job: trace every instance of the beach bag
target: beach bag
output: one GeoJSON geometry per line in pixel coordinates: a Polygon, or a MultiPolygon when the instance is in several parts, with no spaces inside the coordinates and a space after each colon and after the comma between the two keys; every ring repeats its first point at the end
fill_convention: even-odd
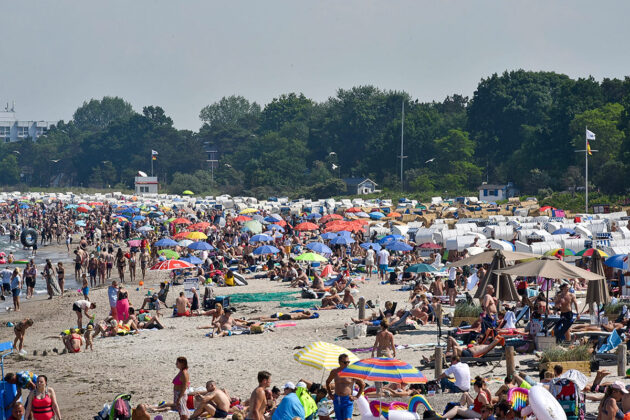
{"type": "Polygon", "coordinates": [[[120,394],[114,398],[109,415],[109,420],[130,420],[132,411],[130,403],[131,395],[127,394],[120,394]]]}
{"type": "Polygon", "coordinates": [[[316,299],[318,298],[317,293],[305,287],[306,288],[303,288],[301,293],[301,297],[307,299],[316,299]]]}

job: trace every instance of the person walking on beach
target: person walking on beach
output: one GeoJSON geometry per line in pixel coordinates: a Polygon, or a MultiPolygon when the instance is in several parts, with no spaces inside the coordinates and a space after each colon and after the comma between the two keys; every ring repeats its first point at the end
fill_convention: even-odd
{"type": "Polygon", "coordinates": [[[47,382],[47,378],[44,374],[37,377],[36,387],[32,394],[28,399],[25,412],[25,418],[30,418],[31,413],[34,420],[49,420],[54,418],[61,419],[61,413],[57,401],[55,392],[53,388],[48,386],[47,382]]]}
{"type": "Polygon", "coordinates": [[[375,264],[375,252],[372,246],[370,246],[366,253],[365,262],[365,268],[367,272],[369,277],[371,278],[373,269],[375,264]]]}
{"type": "Polygon", "coordinates": [[[33,296],[34,286],[35,288],[36,280],[37,270],[34,264],[34,260],[32,258],[28,264],[24,271],[24,277],[27,289],[26,292],[26,300],[33,296]]]}
{"type": "Polygon", "coordinates": [[[145,280],[146,270],[149,260],[150,256],[148,251],[145,247],[140,255],[140,259],[142,275],[142,280],[144,281],[145,280]]]}
{"type": "Polygon", "coordinates": [[[118,320],[117,313],[118,288],[118,283],[114,280],[108,288],[108,298],[110,306],[110,314],[114,319],[118,320]]]}
{"type": "Polygon", "coordinates": [[[5,267],[1,272],[0,270],[0,275],[2,278],[2,292],[1,299],[5,301],[5,294],[10,297],[11,293],[11,283],[12,271],[8,268],[10,267],[5,266],[5,267]]]}
{"type": "Polygon", "coordinates": [[[19,296],[21,292],[22,284],[19,268],[15,268],[12,275],[10,284],[13,300],[14,308],[15,312],[20,311],[20,301],[19,296]]]}
{"type": "Polygon", "coordinates": [[[61,293],[61,297],[65,296],[64,295],[65,274],[65,269],[63,265],[63,262],[59,261],[57,265],[56,271],[57,275],[57,279],[61,293]]]}
{"type": "Polygon", "coordinates": [[[119,276],[121,283],[124,283],[124,279],[125,269],[126,263],[124,254],[121,248],[119,248],[114,261],[117,267],[119,276]]]}
{"type": "Polygon", "coordinates": [[[379,277],[381,281],[385,280],[385,276],[386,276],[389,264],[390,255],[386,248],[384,246],[378,253],[379,266],[378,269],[379,273],[379,277]]]}
{"type": "Polygon", "coordinates": [[[48,298],[49,300],[53,298],[54,292],[54,288],[52,284],[53,278],[53,273],[54,269],[50,260],[51,259],[46,259],[46,263],[43,272],[43,276],[45,280],[47,288],[47,292],[49,296],[48,298]]]}
{"type": "Polygon", "coordinates": [[[258,386],[255,388],[250,397],[250,404],[248,410],[247,420],[265,420],[264,416],[267,405],[267,399],[266,392],[271,384],[271,374],[266,371],[259,371],[257,376],[258,382],[258,386]]]}
{"type": "Polygon", "coordinates": [[[364,382],[358,379],[342,377],[338,374],[350,364],[350,360],[348,355],[344,353],[338,357],[339,367],[332,370],[326,381],[326,387],[329,396],[333,401],[336,420],[351,420],[353,413],[353,402],[362,395],[365,386],[364,382]],[[353,397],[353,387],[356,382],[359,387],[357,395],[353,397]],[[334,389],[331,383],[334,382],[334,389]]]}
{"type": "Polygon", "coordinates": [[[129,270],[130,282],[134,282],[136,278],[136,264],[137,260],[136,259],[135,252],[131,252],[128,261],[129,270]]]}
{"type": "Polygon", "coordinates": [[[187,390],[190,384],[187,360],[185,357],[178,357],[176,361],[176,366],[179,370],[178,374],[175,377],[172,382],[173,384],[174,400],[172,406],[173,409],[178,412],[181,420],[189,420],[190,413],[187,407],[187,390]]]}
{"type": "Polygon", "coordinates": [[[80,254],[78,249],[77,248],[74,252],[75,256],[74,259],[75,265],[75,269],[74,271],[75,275],[75,279],[78,281],[80,278],[82,266],[82,258],[80,254]]]}

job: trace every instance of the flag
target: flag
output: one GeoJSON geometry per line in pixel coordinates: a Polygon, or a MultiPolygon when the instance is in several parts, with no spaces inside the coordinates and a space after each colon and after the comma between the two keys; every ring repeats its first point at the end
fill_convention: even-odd
{"type": "Polygon", "coordinates": [[[157,160],[157,158],[158,152],[154,150],[151,150],[152,160],[157,160]]]}
{"type": "Polygon", "coordinates": [[[592,155],[591,146],[590,148],[590,144],[587,140],[587,151],[588,155],[592,155]]]}
{"type": "Polygon", "coordinates": [[[592,132],[587,129],[586,130],[586,140],[595,140],[596,138],[596,137],[595,133],[592,132]]]}

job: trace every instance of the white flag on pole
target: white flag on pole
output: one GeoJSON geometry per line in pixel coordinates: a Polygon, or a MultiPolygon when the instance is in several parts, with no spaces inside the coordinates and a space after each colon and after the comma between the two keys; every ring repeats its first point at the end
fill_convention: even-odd
{"type": "Polygon", "coordinates": [[[591,132],[590,130],[586,129],[586,140],[595,140],[596,138],[596,137],[595,133],[591,132]]]}
{"type": "Polygon", "coordinates": [[[158,154],[158,152],[154,150],[151,151],[152,156],[157,156],[158,154]]]}

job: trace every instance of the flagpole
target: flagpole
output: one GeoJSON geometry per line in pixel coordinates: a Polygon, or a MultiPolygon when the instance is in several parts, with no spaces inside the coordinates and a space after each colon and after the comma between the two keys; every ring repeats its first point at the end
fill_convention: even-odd
{"type": "Polygon", "coordinates": [[[585,213],[588,214],[588,138],[587,134],[588,130],[587,126],[585,126],[585,213]]]}
{"type": "Polygon", "coordinates": [[[153,165],[154,157],[152,152],[151,155],[151,176],[152,178],[154,174],[153,165]]]}

